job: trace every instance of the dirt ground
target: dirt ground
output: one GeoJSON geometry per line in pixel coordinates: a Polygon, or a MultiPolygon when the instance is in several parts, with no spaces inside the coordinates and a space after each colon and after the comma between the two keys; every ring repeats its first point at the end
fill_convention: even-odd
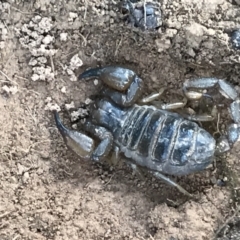
{"type": "MultiPolygon", "coordinates": [[[[240,164],[239,159],[240,145],[236,145],[227,156],[216,159],[216,166],[212,166],[201,173],[174,179],[191,193],[199,196],[199,200],[188,199],[175,189],[150,176],[142,178],[137,175],[124,163],[114,166],[83,161],[67,149],[55,126],[51,109],[61,109],[60,114],[67,126],[77,127],[69,121],[80,114],[78,110],[91,94],[96,93],[100,82],[94,81],[76,81],[76,76],[89,67],[119,64],[132,69],[146,82],[146,94],[159,90],[162,86],[179,89],[185,79],[201,76],[206,77],[220,77],[239,87],[240,64],[239,51],[232,49],[229,36],[233,29],[240,27],[240,6],[233,0],[181,0],[161,0],[161,8],[163,15],[163,24],[157,32],[144,32],[125,23],[122,19],[122,15],[117,6],[117,0],[24,1],[20,0],[0,1],[0,71],[1,93],[0,109],[1,135],[0,148],[1,152],[0,167],[0,240],[40,239],[49,239],[60,240],[89,239],[179,240],[240,239],[240,214],[237,210],[239,202],[239,180],[240,164]]],[[[220,128],[225,128],[225,123],[220,120],[220,128]]]]}

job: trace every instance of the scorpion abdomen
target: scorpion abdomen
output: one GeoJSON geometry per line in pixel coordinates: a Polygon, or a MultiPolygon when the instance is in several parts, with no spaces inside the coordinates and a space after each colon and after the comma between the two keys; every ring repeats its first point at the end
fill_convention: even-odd
{"type": "Polygon", "coordinates": [[[150,161],[154,161],[157,164],[163,164],[164,162],[172,160],[175,165],[183,165],[190,153],[194,147],[193,141],[194,143],[196,141],[196,137],[198,125],[192,122],[187,121],[176,114],[171,114],[162,110],[155,109],[152,107],[140,106],[136,106],[129,110],[129,116],[126,120],[117,140],[118,144],[121,145],[127,155],[133,155],[129,152],[135,152],[140,157],[149,158],[150,161]]]}
{"type": "Polygon", "coordinates": [[[119,132],[119,137],[115,140],[125,154],[125,156],[131,159],[134,159],[137,164],[152,170],[163,171],[170,174],[181,175],[187,172],[199,171],[199,163],[201,163],[203,168],[211,163],[215,147],[215,141],[209,133],[198,126],[195,122],[189,121],[174,113],[170,113],[153,107],[143,106],[135,106],[131,109],[127,109],[129,116],[125,121],[125,122],[121,132],[119,132]]]}
{"type": "Polygon", "coordinates": [[[199,166],[203,167],[211,162],[215,147],[215,140],[208,132],[198,126],[195,122],[189,121],[183,118],[178,114],[158,109],[153,106],[141,106],[137,105],[127,108],[122,108],[107,100],[102,100],[98,102],[96,110],[98,117],[97,121],[102,125],[110,130],[113,134],[115,143],[125,155],[128,159],[133,159],[137,164],[152,170],[161,171],[171,174],[180,175],[189,172],[198,171],[199,166]]]}

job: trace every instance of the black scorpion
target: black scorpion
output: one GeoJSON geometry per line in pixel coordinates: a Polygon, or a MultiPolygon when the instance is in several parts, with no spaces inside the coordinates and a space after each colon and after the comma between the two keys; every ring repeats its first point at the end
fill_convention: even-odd
{"type": "Polygon", "coordinates": [[[130,162],[134,168],[138,166],[148,169],[155,177],[163,180],[176,187],[183,193],[189,196],[193,196],[175,182],[165,176],[164,174],[179,176],[189,174],[203,170],[212,162],[216,153],[222,153],[230,150],[239,137],[240,131],[240,100],[237,91],[230,84],[223,80],[215,78],[202,78],[185,81],[183,85],[183,91],[185,99],[198,100],[208,95],[202,90],[211,89],[218,86],[219,91],[224,98],[231,100],[229,108],[233,123],[228,126],[226,134],[215,140],[211,134],[199,126],[195,121],[212,121],[215,116],[207,115],[184,115],[184,117],[178,113],[170,111],[171,110],[182,108],[186,105],[186,101],[166,104],[156,107],[148,104],[159,98],[163,94],[163,89],[158,93],[149,96],[141,100],[139,100],[143,90],[143,80],[136,75],[132,70],[114,66],[109,66],[91,69],[84,72],[78,78],[83,79],[98,77],[105,85],[101,92],[102,98],[93,102],[90,108],[91,114],[84,124],[84,129],[87,134],[67,129],[61,122],[57,112],[54,113],[56,124],[67,146],[79,155],[82,159],[90,159],[94,161],[99,161],[108,156],[111,150],[114,150],[116,159],[119,153],[124,153],[126,160],[130,162]],[[100,140],[99,144],[95,146],[97,140],[100,140]]]}

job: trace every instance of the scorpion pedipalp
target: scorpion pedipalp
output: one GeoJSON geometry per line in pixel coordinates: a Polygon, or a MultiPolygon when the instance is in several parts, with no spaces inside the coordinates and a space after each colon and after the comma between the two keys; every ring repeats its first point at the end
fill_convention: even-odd
{"type": "Polygon", "coordinates": [[[56,125],[64,140],[65,144],[82,158],[88,160],[99,161],[108,155],[112,147],[113,141],[113,137],[111,133],[107,129],[103,127],[94,125],[91,121],[86,121],[83,125],[86,131],[92,134],[92,135],[100,140],[100,142],[95,148],[95,143],[93,139],[86,135],[82,133],[72,130],[66,128],[59,119],[59,115],[55,110],[54,114],[56,125]]]}
{"type": "Polygon", "coordinates": [[[91,155],[95,148],[93,139],[86,135],[77,131],[67,129],[62,123],[60,119],[59,115],[55,110],[54,112],[54,116],[56,124],[57,127],[62,136],[67,147],[73,151],[77,154],[82,158],[85,159],[89,159],[91,155]]]}
{"type": "Polygon", "coordinates": [[[143,87],[143,82],[132,70],[125,68],[114,66],[106,66],[108,67],[97,68],[91,69],[86,71],[79,76],[79,79],[83,79],[87,78],[98,77],[102,82],[106,84],[101,93],[103,96],[107,96],[115,102],[121,106],[130,106],[134,104],[139,98],[142,93],[143,87]]]}
{"type": "Polygon", "coordinates": [[[128,89],[133,81],[136,74],[131,70],[119,67],[113,66],[108,66],[104,67],[99,67],[91,69],[85,71],[81,74],[79,75],[79,79],[85,79],[97,77],[98,78],[104,83],[108,86],[113,88],[114,89],[120,91],[124,91],[128,89]]]}

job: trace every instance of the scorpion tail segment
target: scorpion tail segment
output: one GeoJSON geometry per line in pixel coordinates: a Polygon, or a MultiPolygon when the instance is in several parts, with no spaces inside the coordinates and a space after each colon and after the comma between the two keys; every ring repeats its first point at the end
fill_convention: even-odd
{"type": "Polygon", "coordinates": [[[68,148],[75,152],[78,155],[82,158],[88,160],[94,150],[94,143],[93,139],[84,134],[83,134],[79,132],[67,129],[62,123],[59,117],[59,115],[55,110],[54,112],[54,116],[56,124],[57,127],[62,136],[64,141],[68,148]]]}
{"type": "Polygon", "coordinates": [[[85,71],[81,74],[80,74],[78,78],[79,80],[84,79],[88,79],[94,77],[99,77],[101,75],[102,71],[103,68],[101,67],[96,67],[98,68],[93,68],[85,71]]]}

